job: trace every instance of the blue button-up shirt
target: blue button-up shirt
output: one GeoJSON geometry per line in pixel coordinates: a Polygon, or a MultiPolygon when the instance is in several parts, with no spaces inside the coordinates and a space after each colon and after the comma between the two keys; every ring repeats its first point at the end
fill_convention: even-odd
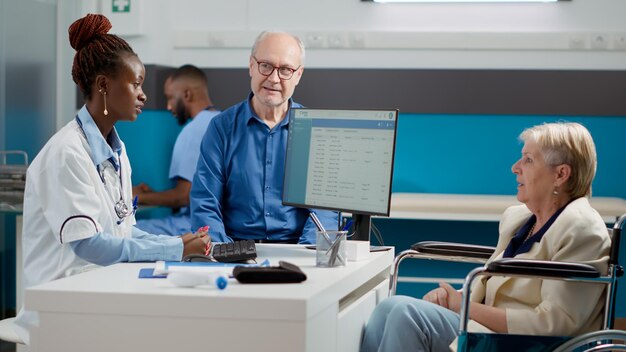
{"type": "MultiPolygon", "coordinates": [[[[190,200],[193,229],[207,225],[213,240],[219,242],[247,239],[281,241],[291,241],[301,243],[314,243],[316,228],[308,216],[311,210],[282,205],[282,196],[285,158],[288,133],[288,116],[271,129],[260,119],[251,107],[252,93],[248,99],[224,111],[212,120],[203,138],[197,170],[192,185],[190,200]]],[[[315,210],[326,229],[331,230],[337,229],[338,214],[336,212],[315,210]]],[[[289,100],[290,107],[301,107],[301,105],[289,100]]]]}

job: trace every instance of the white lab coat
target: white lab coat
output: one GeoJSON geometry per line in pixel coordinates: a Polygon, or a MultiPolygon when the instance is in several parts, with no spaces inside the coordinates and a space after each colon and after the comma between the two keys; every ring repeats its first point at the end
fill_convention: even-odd
{"type": "MultiPolygon", "coordinates": [[[[77,256],[73,251],[69,243],[73,241],[89,238],[100,232],[106,232],[115,236],[131,237],[132,227],[135,223],[134,215],[127,216],[119,225],[114,205],[120,198],[120,180],[124,199],[128,207],[132,210],[131,168],[123,143],[118,161],[121,165],[121,177],[108,159],[99,165],[105,180],[103,183],[92,157],[92,153],[85,134],[76,120],[72,120],[51,138],[33,161],[27,172],[24,200],[23,227],[23,288],[50,281],[79,272],[93,265],[77,256]]],[[[15,327],[19,336],[28,344],[29,340],[28,330],[38,322],[36,313],[22,310],[15,321],[15,327]]],[[[78,114],[84,122],[83,114],[89,114],[84,106],[78,114]]]]}

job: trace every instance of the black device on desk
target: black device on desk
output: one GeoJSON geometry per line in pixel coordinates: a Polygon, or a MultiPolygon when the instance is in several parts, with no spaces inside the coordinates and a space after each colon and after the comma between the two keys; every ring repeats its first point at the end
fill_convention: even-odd
{"type": "Polygon", "coordinates": [[[306,280],[306,275],[297,265],[283,261],[279,261],[279,266],[269,267],[252,267],[236,266],[233,271],[233,275],[240,283],[252,283],[256,284],[271,283],[298,283],[306,280]]]}
{"type": "Polygon", "coordinates": [[[226,243],[213,243],[212,256],[207,256],[199,254],[193,254],[185,256],[181,261],[196,262],[205,261],[232,262],[245,261],[251,259],[255,259],[257,256],[255,242],[252,240],[242,240],[226,243]]]}

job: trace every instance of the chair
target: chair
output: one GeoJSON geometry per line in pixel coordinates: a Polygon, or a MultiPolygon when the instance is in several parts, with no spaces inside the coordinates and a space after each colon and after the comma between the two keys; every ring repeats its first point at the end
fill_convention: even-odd
{"type": "Polygon", "coordinates": [[[19,344],[24,344],[24,343],[14,330],[13,325],[15,317],[7,318],[0,320],[0,340],[12,343],[19,344]]]}
{"type": "MultiPolygon", "coordinates": [[[[458,351],[510,350],[510,346],[515,346],[515,350],[532,351],[581,351],[583,347],[591,351],[626,350],[626,331],[613,330],[617,287],[617,279],[623,275],[624,269],[618,262],[619,247],[621,231],[626,221],[626,214],[623,214],[609,231],[611,243],[608,274],[603,276],[593,267],[585,264],[508,258],[500,259],[474,269],[467,275],[463,285],[463,297],[460,312],[460,322],[458,351]],[[504,334],[483,334],[467,332],[470,293],[472,282],[480,276],[537,277],[545,279],[598,283],[606,285],[604,320],[603,330],[575,337],[549,336],[531,336],[504,334]]],[[[414,244],[410,250],[403,251],[395,258],[391,269],[389,295],[395,295],[397,285],[399,265],[404,259],[414,258],[484,264],[495,251],[495,247],[428,241],[414,244]]]]}

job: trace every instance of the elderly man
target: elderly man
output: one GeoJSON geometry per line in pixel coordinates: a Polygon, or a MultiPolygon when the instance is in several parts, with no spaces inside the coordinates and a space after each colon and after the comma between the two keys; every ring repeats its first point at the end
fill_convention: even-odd
{"type": "MultiPolygon", "coordinates": [[[[286,146],[288,137],[289,109],[302,106],[290,99],[302,76],[305,52],[302,42],[295,36],[282,32],[263,32],[256,38],[249,61],[249,74],[251,78],[251,92],[247,99],[227,109],[212,120],[202,141],[198,166],[191,190],[192,227],[209,226],[209,232],[214,241],[225,242],[236,240],[252,239],[258,242],[287,243],[314,243],[316,228],[308,216],[311,210],[282,205],[282,195],[286,146]]],[[[338,214],[329,211],[315,211],[326,229],[337,229],[338,214]]]]}

